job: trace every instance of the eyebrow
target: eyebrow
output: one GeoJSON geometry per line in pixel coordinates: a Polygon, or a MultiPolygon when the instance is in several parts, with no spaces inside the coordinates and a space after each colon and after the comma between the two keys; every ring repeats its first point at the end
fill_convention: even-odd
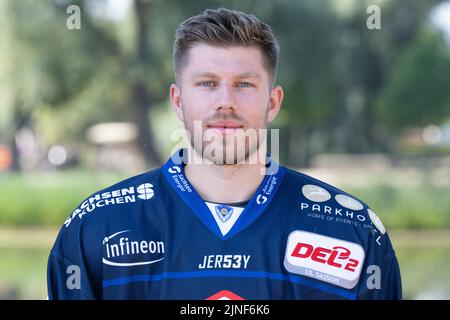
{"type": "MultiPolygon", "coordinates": [[[[259,79],[261,78],[259,74],[255,72],[244,72],[237,75],[236,78],[242,79],[243,78],[255,78],[259,79]]],[[[202,77],[219,78],[215,73],[211,72],[196,72],[195,74],[194,72],[194,77],[202,77]]]]}

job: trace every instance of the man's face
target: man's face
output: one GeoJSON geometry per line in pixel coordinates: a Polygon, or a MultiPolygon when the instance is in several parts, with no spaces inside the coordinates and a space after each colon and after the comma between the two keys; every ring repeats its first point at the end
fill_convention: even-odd
{"type": "Polygon", "coordinates": [[[257,150],[262,141],[258,141],[259,129],[265,129],[268,122],[274,119],[279,109],[283,93],[281,87],[272,88],[269,75],[264,66],[262,52],[258,47],[218,47],[202,44],[197,44],[189,50],[187,62],[181,73],[179,86],[172,84],[171,89],[172,103],[179,119],[184,122],[185,127],[191,138],[191,143],[196,152],[214,162],[219,163],[216,159],[222,159],[222,164],[232,164],[241,163],[257,150]],[[209,144],[209,150],[213,146],[214,158],[206,151],[209,144]],[[201,143],[194,143],[194,136],[202,137],[201,143]],[[243,154],[238,151],[246,149],[243,154]],[[228,150],[232,157],[226,155],[228,150]]]}

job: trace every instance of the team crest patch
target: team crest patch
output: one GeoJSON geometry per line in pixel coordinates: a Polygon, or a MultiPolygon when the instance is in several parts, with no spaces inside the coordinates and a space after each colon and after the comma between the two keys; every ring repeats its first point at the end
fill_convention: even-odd
{"type": "Polygon", "coordinates": [[[227,222],[230,218],[232,214],[233,210],[233,208],[228,206],[222,205],[217,205],[215,208],[216,213],[219,218],[223,223],[227,222]]]}

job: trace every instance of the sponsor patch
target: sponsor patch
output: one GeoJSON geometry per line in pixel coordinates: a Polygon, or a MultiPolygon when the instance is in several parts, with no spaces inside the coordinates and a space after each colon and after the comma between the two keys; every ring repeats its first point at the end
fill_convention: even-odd
{"type": "Polygon", "coordinates": [[[80,220],[86,214],[93,212],[96,208],[133,203],[142,200],[148,200],[154,198],[155,194],[152,183],[144,183],[136,187],[132,186],[115,190],[107,191],[93,195],[81,203],[66,220],[64,223],[67,228],[70,225],[74,218],[78,216],[80,220]]]}
{"type": "Polygon", "coordinates": [[[268,198],[266,196],[259,194],[256,199],[257,204],[260,205],[265,204],[263,203],[267,202],[268,198]]]}
{"type": "Polygon", "coordinates": [[[358,201],[346,195],[340,194],[335,196],[335,200],[342,206],[349,209],[354,210],[362,210],[364,206],[358,201]]]}
{"type": "Polygon", "coordinates": [[[308,200],[316,202],[323,202],[328,200],[332,197],[331,196],[329,192],[323,188],[315,185],[307,184],[309,185],[304,185],[302,188],[302,192],[303,194],[308,200]]]}
{"type": "Polygon", "coordinates": [[[370,209],[367,210],[370,218],[372,222],[375,226],[380,232],[381,234],[385,234],[386,232],[386,230],[383,224],[377,215],[370,209]]]}
{"type": "Polygon", "coordinates": [[[163,260],[165,251],[164,245],[164,241],[152,241],[137,239],[135,239],[132,233],[130,235],[131,230],[123,230],[107,236],[103,239],[103,255],[102,262],[107,265],[119,267],[127,267],[152,264],[163,260]]]}
{"type": "Polygon", "coordinates": [[[365,255],[364,249],[359,244],[339,239],[304,231],[297,230],[292,232],[289,236],[287,242],[284,263],[286,270],[293,273],[309,277],[326,282],[348,289],[354,288],[358,282],[361,272],[365,255]]]}

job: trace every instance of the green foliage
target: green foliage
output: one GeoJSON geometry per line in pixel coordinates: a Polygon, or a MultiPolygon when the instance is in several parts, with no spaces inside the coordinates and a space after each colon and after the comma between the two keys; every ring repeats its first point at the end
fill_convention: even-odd
{"type": "Polygon", "coordinates": [[[416,186],[400,186],[378,185],[355,188],[345,188],[343,189],[353,194],[368,204],[380,218],[385,225],[391,228],[450,228],[450,187],[439,187],[425,184],[416,186]]]}
{"type": "MultiPolygon", "coordinates": [[[[450,264],[450,253],[447,247],[424,247],[420,248],[414,247],[397,247],[395,248],[400,267],[402,279],[403,296],[404,300],[415,299],[421,300],[426,299],[449,299],[450,295],[450,269],[445,267],[450,264]],[[440,266],[443,266],[441,270],[440,266]]],[[[414,237],[414,233],[411,231],[411,237],[414,237]]]]}
{"type": "Polygon", "coordinates": [[[381,1],[299,0],[270,1],[266,0],[198,0],[186,1],[176,0],[132,1],[127,15],[121,20],[111,20],[94,13],[93,7],[102,10],[106,1],[94,0],[63,1],[5,0],[0,7],[0,50],[0,102],[2,106],[0,124],[3,142],[10,141],[19,126],[28,126],[35,129],[42,145],[46,146],[57,143],[78,144],[85,141],[86,128],[95,123],[111,121],[135,121],[142,136],[153,136],[139,120],[145,112],[152,117],[156,108],[167,106],[169,85],[172,80],[171,54],[175,28],[184,20],[209,8],[227,7],[253,13],[272,27],[281,45],[278,82],[284,87],[285,95],[280,114],[275,124],[283,129],[297,144],[283,143],[281,153],[298,162],[299,153],[307,157],[320,152],[376,152],[388,150],[386,135],[393,133],[392,138],[409,125],[419,126],[433,122],[439,123],[450,117],[449,100],[450,75],[449,51],[441,35],[430,23],[430,12],[441,0],[410,1],[406,0],[381,1]],[[66,29],[68,3],[80,5],[82,14],[82,30],[66,29]],[[381,6],[381,30],[369,30],[366,26],[367,8],[371,3],[381,6]],[[144,4],[147,9],[142,20],[136,12],[136,4],[144,4]],[[139,21],[147,24],[146,32],[139,32],[139,21]],[[139,101],[137,91],[148,97],[139,101]]]}
{"type": "Polygon", "coordinates": [[[47,260],[50,252],[50,248],[41,249],[19,248],[6,248],[0,247],[0,294],[2,299],[30,299],[43,300],[47,298],[46,281],[46,276],[47,260]]]}
{"type": "Polygon", "coordinates": [[[267,16],[268,23],[272,25],[279,38],[280,46],[279,82],[285,90],[284,104],[281,112],[287,114],[288,124],[292,126],[322,125],[330,120],[336,113],[335,103],[338,96],[338,71],[336,63],[336,49],[339,45],[339,23],[331,8],[329,1],[293,1],[289,2],[281,2],[274,6],[272,13],[267,16]]]}
{"type": "Polygon", "coordinates": [[[118,174],[104,174],[74,171],[67,173],[42,174],[14,175],[3,176],[0,181],[0,225],[41,225],[56,226],[61,225],[81,201],[96,191],[107,187],[123,179],[125,177],[118,174]]]}
{"type": "MultiPolygon", "coordinates": [[[[23,176],[19,175],[11,175],[3,177],[0,181],[0,225],[33,225],[60,226],[80,202],[94,192],[109,186],[125,178],[125,174],[103,174],[78,171],[55,173],[50,175],[36,174],[23,176]]],[[[450,188],[429,185],[411,186],[389,186],[380,184],[354,188],[342,188],[365,201],[380,217],[385,225],[390,228],[450,228],[450,188]]]]}
{"type": "Polygon", "coordinates": [[[450,116],[450,97],[449,93],[450,83],[450,54],[449,49],[443,41],[442,35],[434,31],[426,30],[406,49],[405,53],[393,67],[390,72],[387,83],[380,95],[377,107],[380,119],[395,131],[408,126],[422,126],[432,123],[440,123],[443,118],[450,116]]]}

